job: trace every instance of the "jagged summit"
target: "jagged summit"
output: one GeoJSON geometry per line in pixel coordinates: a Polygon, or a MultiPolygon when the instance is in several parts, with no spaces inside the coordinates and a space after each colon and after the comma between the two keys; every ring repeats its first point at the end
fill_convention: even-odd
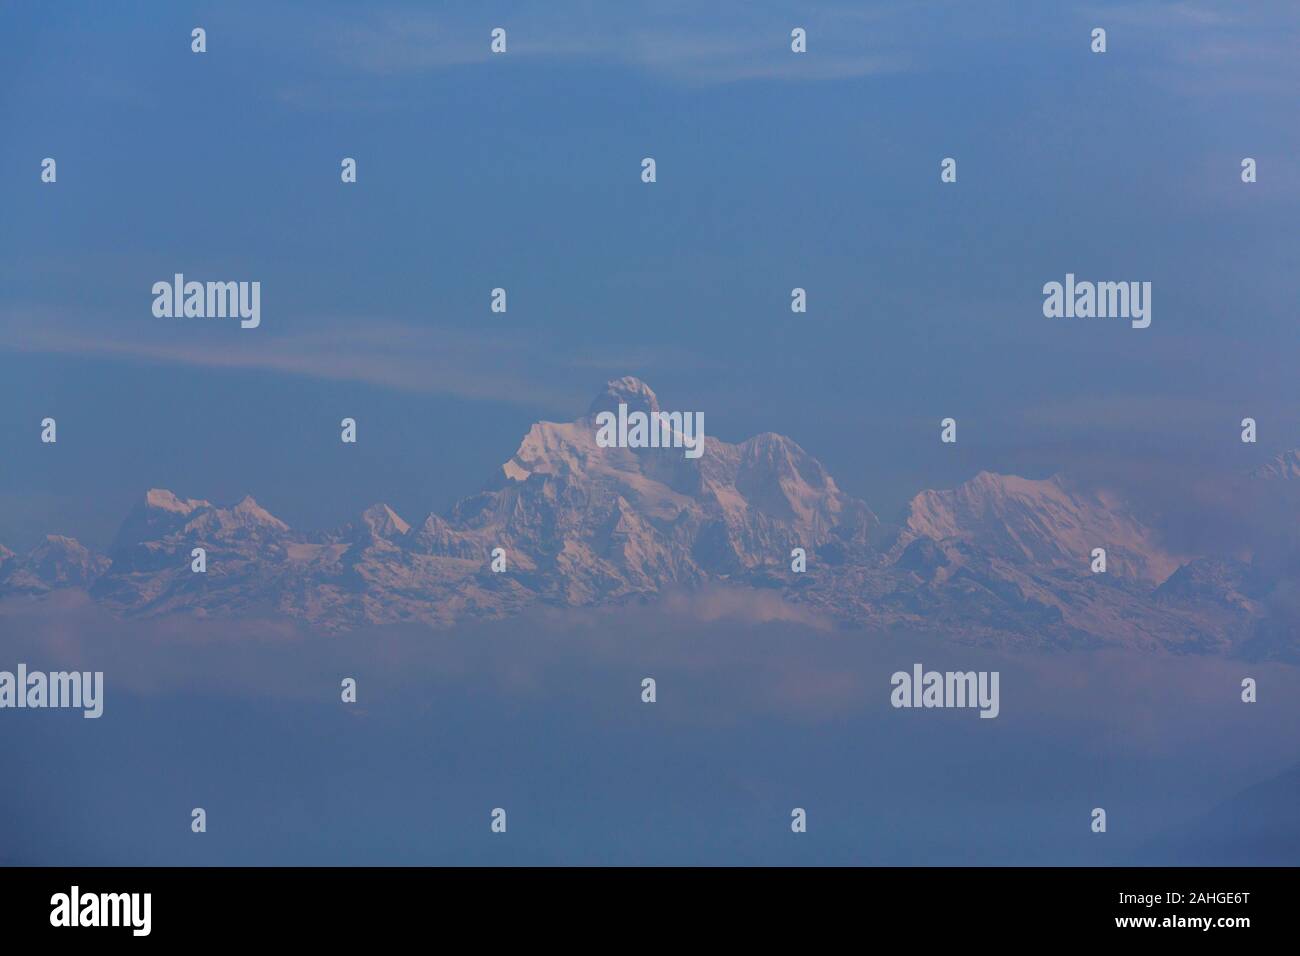
{"type": "Polygon", "coordinates": [[[660,408],[656,394],[645,382],[633,376],[626,376],[606,382],[602,391],[592,400],[587,413],[589,418],[603,411],[617,411],[620,403],[628,405],[628,411],[658,412],[660,408]]]}
{"type": "Polygon", "coordinates": [[[1077,568],[1094,547],[1105,546],[1109,557],[1109,572],[1159,584],[1177,569],[1182,561],[1162,548],[1155,532],[1140,521],[1124,503],[1104,493],[1074,489],[1060,474],[1039,480],[983,471],[955,489],[923,492],[911,499],[898,549],[917,537],[938,541],[953,539],[983,541],[1004,559],[1043,568],[1077,568]]]}
{"type": "Polygon", "coordinates": [[[181,527],[195,515],[212,508],[208,501],[181,498],[169,490],[157,488],[147,490],[143,500],[138,500],[129,513],[110,546],[108,554],[116,560],[118,556],[135,548],[144,542],[155,540],[181,527]]]}
{"type": "Polygon", "coordinates": [[[280,530],[288,530],[288,525],[261,507],[251,495],[246,495],[232,510],[232,514],[236,516],[243,522],[265,525],[280,530]]]}
{"type": "Polygon", "coordinates": [[[411,526],[386,504],[378,503],[366,509],[361,516],[362,522],[371,533],[377,536],[385,538],[399,537],[408,533],[411,526]]]}
{"type": "Polygon", "coordinates": [[[257,523],[287,529],[287,525],[264,509],[251,495],[246,495],[230,509],[220,509],[207,500],[182,498],[168,489],[153,488],[147,491],[143,503],[134,508],[134,513],[144,516],[151,522],[196,518],[204,512],[213,512],[232,517],[242,523],[257,523]]]}
{"type": "Polygon", "coordinates": [[[212,507],[210,502],[204,500],[188,499],[181,499],[170,490],[153,488],[147,491],[145,497],[145,507],[179,514],[187,515],[200,508],[212,507]]]}
{"type": "Polygon", "coordinates": [[[51,534],[21,559],[8,551],[8,557],[0,553],[0,592],[7,591],[29,594],[38,594],[53,590],[72,587],[81,588],[88,587],[107,570],[110,562],[104,556],[93,553],[74,538],[51,534]]]}
{"type": "Polygon", "coordinates": [[[621,449],[601,449],[596,444],[594,417],[604,411],[616,412],[620,404],[628,405],[628,411],[658,412],[660,408],[656,394],[641,380],[632,376],[625,376],[607,382],[591,403],[586,416],[567,423],[539,422],[532,426],[521,442],[513,457],[503,464],[502,471],[507,479],[523,482],[532,474],[557,476],[624,472],[641,469],[636,456],[621,449]]]}

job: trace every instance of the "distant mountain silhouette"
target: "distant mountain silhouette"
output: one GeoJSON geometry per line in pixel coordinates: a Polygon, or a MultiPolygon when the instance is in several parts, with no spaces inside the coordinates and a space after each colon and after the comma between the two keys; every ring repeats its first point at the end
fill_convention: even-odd
{"type": "Polygon", "coordinates": [[[1272,460],[1251,473],[1252,477],[1268,480],[1300,480],[1300,449],[1292,449],[1275,456],[1272,460]]]}
{"type": "MultiPolygon", "coordinates": [[[[0,548],[0,593],[38,594],[66,587],[86,588],[95,599],[125,615],[282,613],[329,631],[404,620],[445,626],[468,617],[504,617],[541,605],[572,607],[645,601],[671,589],[727,584],[770,589],[843,625],[938,632],[961,642],[1063,648],[1117,644],[1140,648],[1295,657],[1294,633],[1270,619],[1270,595],[1281,583],[1262,568],[1218,555],[1173,555],[1139,514],[1113,495],[1081,490],[1059,475],[1041,481],[984,472],[954,490],[921,492],[898,524],[886,527],[864,503],[842,492],[822,464],[785,436],[764,433],[734,445],[706,436],[703,456],[694,459],[673,448],[604,448],[597,446],[595,416],[624,404],[632,411],[658,412],[658,397],[644,382],[627,376],[607,383],[583,417],[568,423],[537,422],[488,487],[414,526],[380,503],[333,532],[302,532],[290,528],[248,496],[229,509],[154,488],[130,512],[106,555],[95,555],[71,539],[53,537],[24,557],[0,548]],[[1090,572],[1091,551],[1107,549],[1107,573],[1090,572]],[[207,573],[191,572],[192,549],[206,549],[207,573]],[[503,548],[507,571],[495,574],[489,565],[494,548],[503,548]],[[807,572],[793,573],[791,551],[806,550],[807,572]]],[[[1260,471],[1260,478],[1286,477],[1293,452],[1260,471]]]]}
{"type": "Polygon", "coordinates": [[[1293,866],[1300,857],[1300,764],[1277,776],[1247,788],[1219,804],[1198,818],[1160,834],[1142,846],[1136,857],[1148,863],[1181,866],[1293,866]]]}

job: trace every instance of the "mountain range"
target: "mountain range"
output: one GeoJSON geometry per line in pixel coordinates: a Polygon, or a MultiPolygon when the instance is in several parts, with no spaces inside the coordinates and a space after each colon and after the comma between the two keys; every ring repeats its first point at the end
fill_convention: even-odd
{"type": "MultiPolygon", "coordinates": [[[[706,436],[703,456],[692,460],[671,449],[598,448],[594,418],[601,410],[660,411],[656,394],[636,377],[609,381],[583,416],[569,423],[537,422],[486,488],[413,526],[382,502],[333,531],[296,531],[248,497],[229,508],[153,488],[133,507],[105,555],[54,534],[22,557],[0,545],[0,596],[79,588],[122,616],[279,614],[329,632],[408,620],[442,627],[471,617],[505,617],[539,606],[577,607],[650,601],[669,591],[720,585],[766,590],[843,626],[938,632],[960,642],[1045,648],[1126,647],[1297,659],[1295,558],[1176,553],[1133,505],[1110,493],[1077,487],[1062,475],[1039,480],[982,472],[955,489],[922,491],[893,524],[882,522],[865,503],[843,492],[821,464],[788,437],[766,432],[734,445],[706,436]],[[1091,571],[1092,550],[1107,551],[1106,572],[1091,571]],[[195,547],[206,550],[206,572],[190,570],[195,547]],[[792,571],[792,551],[806,551],[807,571],[792,571]],[[492,571],[492,551],[501,548],[505,572],[492,571]]],[[[1290,450],[1249,475],[1251,493],[1266,498],[1300,487],[1300,453],[1290,450]]]]}

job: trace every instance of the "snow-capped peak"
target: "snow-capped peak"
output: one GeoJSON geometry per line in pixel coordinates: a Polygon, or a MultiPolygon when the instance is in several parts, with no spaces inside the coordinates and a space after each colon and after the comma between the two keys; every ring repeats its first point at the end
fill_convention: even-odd
{"type": "Polygon", "coordinates": [[[1009,562],[1088,571],[1092,549],[1102,547],[1111,555],[1112,573],[1160,584],[1179,566],[1180,561],[1161,546],[1155,531],[1138,520],[1123,502],[1107,493],[1070,487],[1060,475],[1038,480],[984,471],[953,490],[926,490],[911,499],[900,547],[921,536],[936,541],[959,539],[977,541],[994,555],[1009,562]]]}
{"type": "Polygon", "coordinates": [[[145,502],[146,508],[160,510],[186,516],[201,507],[211,507],[210,503],[204,500],[192,499],[182,499],[169,490],[156,488],[146,491],[145,502]]]}
{"type": "Polygon", "coordinates": [[[391,538],[405,535],[410,529],[410,525],[385,503],[378,503],[366,509],[361,516],[362,521],[371,533],[379,537],[391,538]]]}
{"type": "Polygon", "coordinates": [[[232,510],[233,514],[246,522],[268,525],[278,530],[287,531],[289,526],[261,507],[251,495],[246,495],[232,510]]]}
{"type": "Polygon", "coordinates": [[[633,376],[624,376],[620,378],[609,380],[593,400],[588,410],[588,416],[594,416],[603,411],[617,412],[619,404],[626,404],[629,411],[656,412],[660,410],[656,394],[645,382],[633,376]]]}

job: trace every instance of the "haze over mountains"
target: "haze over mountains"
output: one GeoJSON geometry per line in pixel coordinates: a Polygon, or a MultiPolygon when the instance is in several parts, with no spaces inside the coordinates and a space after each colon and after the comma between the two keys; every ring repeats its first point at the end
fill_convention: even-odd
{"type": "MultiPolygon", "coordinates": [[[[706,436],[703,456],[693,460],[672,449],[598,448],[594,416],[624,403],[632,410],[659,411],[656,394],[638,378],[610,381],[582,418],[567,423],[537,422],[487,488],[412,525],[381,502],[332,532],[306,532],[288,527],[249,496],[228,509],[159,489],[149,490],[127,517],[106,555],[95,554],[70,538],[52,536],[24,557],[0,547],[0,594],[36,595],[76,587],[123,615],[287,615],[320,630],[343,631],[365,624],[417,621],[440,627],[471,617],[504,617],[538,606],[576,607],[645,601],[677,589],[735,586],[763,589],[841,625],[937,632],[957,641],[1042,648],[1118,646],[1295,659],[1295,554],[1174,554],[1151,522],[1114,494],[1078,488],[1060,474],[1041,481],[983,472],[957,488],[916,494],[897,524],[883,524],[866,504],[842,492],[820,463],[787,437],[766,432],[735,445],[706,436]],[[1107,549],[1107,572],[1090,571],[1092,548],[1107,549]],[[508,570],[495,574],[489,566],[493,549],[504,548],[508,570]],[[192,549],[206,549],[207,573],[190,570],[192,549]],[[807,572],[790,570],[794,548],[807,551],[807,572]]],[[[1300,455],[1290,450],[1249,476],[1251,493],[1295,524],[1294,498],[1280,493],[1300,478],[1300,455]]]]}

